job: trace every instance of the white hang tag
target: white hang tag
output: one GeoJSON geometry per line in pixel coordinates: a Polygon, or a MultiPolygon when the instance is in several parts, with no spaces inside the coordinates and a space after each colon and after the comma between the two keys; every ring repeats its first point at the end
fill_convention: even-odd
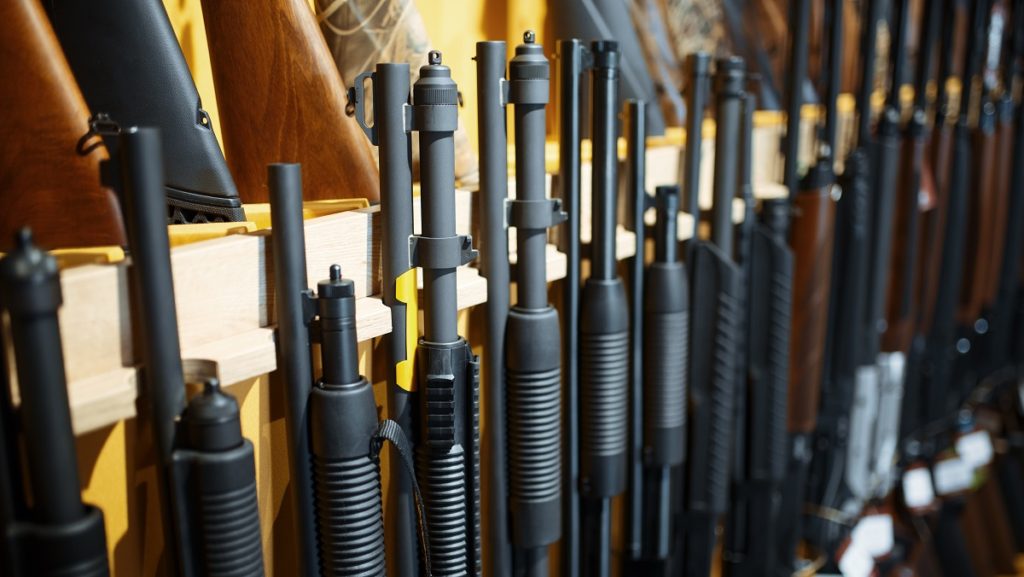
{"type": "Polygon", "coordinates": [[[838,563],[839,569],[843,577],[870,577],[874,571],[875,565],[874,559],[870,553],[862,546],[858,545],[857,541],[853,540],[843,554],[838,563]]]}
{"type": "Polygon", "coordinates": [[[902,479],[902,487],[904,502],[909,509],[919,509],[929,507],[935,501],[935,493],[930,472],[926,467],[917,467],[904,472],[902,479]]]}
{"type": "Polygon", "coordinates": [[[894,545],[893,526],[892,516],[885,514],[875,514],[863,517],[854,528],[851,535],[851,540],[874,558],[882,557],[890,553],[894,545]]]}
{"type": "Polygon", "coordinates": [[[948,495],[964,491],[970,487],[973,480],[973,472],[974,468],[960,458],[953,458],[940,461],[933,467],[933,476],[936,492],[942,496],[948,495]]]}
{"type": "Polygon", "coordinates": [[[993,445],[988,432],[984,430],[977,430],[962,436],[956,441],[956,450],[960,458],[974,468],[978,468],[988,465],[992,460],[994,452],[993,445]]]}

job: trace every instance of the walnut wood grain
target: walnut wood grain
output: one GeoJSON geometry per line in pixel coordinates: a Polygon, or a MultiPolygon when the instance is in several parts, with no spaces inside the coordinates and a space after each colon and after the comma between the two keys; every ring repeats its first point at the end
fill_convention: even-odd
{"type": "Polygon", "coordinates": [[[991,222],[996,193],[996,180],[993,170],[996,140],[994,133],[975,132],[973,136],[974,156],[970,183],[968,187],[968,220],[963,280],[960,304],[957,314],[958,321],[961,325],[970,326],[980,317],[984,300],[993,240],[991,222]]]}
{"type": "Polygon", "coordinates": [[[12,245],[14,230],[26,225],[32,227],[37,243],[46,248],[113,245],[124,245],[125,239],[118,203],[114,194],[99,184],[99,163],[108,156],[98,137],[89,142],[97,146],[84,156],[75,152],[79,139],[88,132],[89,112],[50,25],[38,0],[8,0],[0,3],[0,19],[10,28],[0,36],[0,78],[6,79],[0,86],[0,119],[5,147],[0,162],[0,252],[12,245]]]}
{"type": "Polygon", "coordinates": [[[898,181],[894,206],[893,235],[888,278],[887,309],[887,330],[882,334],[881,346],[884,351],[908,351],[913,334],[913,321],[916,308],[916,298],[913,292],[908,292],[908,284],[914,286],[915,264],[921,253],[920,236],[914,231],[915,238],[911,240],[911,210],[920,226],[922,216],[919,194],[923,179],[923,151],[924,143],[915,139],[904,139],[901,144],[898,181]]]}
{"type": "Polygon", "coordinates": [[[925,237],[922,243],[922,269],[919,274],[921,306],[920,333],[927,333],[931,328],[939,283],[938,279],[941,268],[949,193],[949,177],[953,143],[953,125],[949,122],[942,122],[936,126],[932,137],[930,163],[934,177],[935,204],[934,209],[925,214],[922,223],[922,231],[925,237]]]}
{"type": "Polygon", "coordinates": [[[1013,168],[1013,154],[1014,150],[1013,123],[1003,122],[997,126],[995,166],[994,170],[996,184],[991,223],[993,241],[989,261],[989,271],[983,296],[983,306],[988,307],[994,305],[997,296],[1000,277],[1002,273],[1002,264],[1008,220],[1011,175],[1013,168]]]}
{"type": "Polygon", "coordinates": [[[790,433],[813,433],[816,422],[825,351],[834,237],[835,203],[830,195],[830,187],[800,192],[795,201],[790,243],[795,255],[788,403],[787,428],[790,433]]]}
{"type": "Polygon", "coordinates": [[[202,5],[218,104],[225,154],[244,202],[267,202],[266,165],[275,162],[301,162],[305,200],[344,198],[366,198],[373,202],[379,198],[378,173],[371,146],[354,118],[346,116],[347,92],[307,0],[203,0],[202,5]]]}

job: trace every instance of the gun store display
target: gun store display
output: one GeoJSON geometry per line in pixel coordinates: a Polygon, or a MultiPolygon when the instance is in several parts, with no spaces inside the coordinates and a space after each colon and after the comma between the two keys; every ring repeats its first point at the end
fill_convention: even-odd
{"type": "Polygon", "coordinates": [[[422,0],[5,0],[0,6],[9,28],[0,38],[0,273],[0,577],[83,577],[1000,577],[1024,574],[1024,0],[675,0],[507,2],[422,0]]]}

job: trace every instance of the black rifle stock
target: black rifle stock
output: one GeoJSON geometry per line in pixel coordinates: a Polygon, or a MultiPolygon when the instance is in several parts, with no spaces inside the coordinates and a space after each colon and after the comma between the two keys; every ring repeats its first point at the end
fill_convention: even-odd
{"type": "Polygon", "coordinates": [[[616,271],[615,245],[617,216],[616,192],[618,188],[616,138],[619,50],[615,41],[594,41],[591,46],[594,63],[591,73],[593,164],[591,258],[591,274],[584,285],[580,300],[580,480],[582,532],[580,572],[585,576],[607,577],[611,570],[611,499],[625,491],[627,482],[627,459],[629,368],[629,328],[628,305],[623,284],[616,271]]]}
{"type": "MultiPolygon", "coordinates": [[[[379,165],[382,243],[382,301],[390,308],[392,331],[383,338],[388,355],[387,396],[389,417],[400,425],[405,437],[415,445],[419,440],[415,414],[418,400],[414,368],[418,337],[417,317],[418,313],[417,274],[410,261],[409,240],[413,233],[412,172],[412,139],[406,123],[406,111],[410,103],[410,72],[408,64],[378,63],[374,72],[365,72],[358,77],[353,87],[356,118],[372,142],[379,147],[379,165]],[[374,85],[374,126],[365,125],[364,105],[365,101],[364,83],[370,78],[374,85]]],[[[410,476],[392,474],[389,483],[386,526],[392,553],[389,557],[389,570],[399,577],[418,577],[420,560],[416,550],[416,518],[412,504],[413,480],[410,476]]],[[[389,470],[395,472],[402,468],[401,456],[392,451],[389,470]]]]}
{"type": "Polygon", "coordinates": [[[516,574],[541,577],[548,574],[548,546],[561,538],[561,401],[559,397],[561,378],[561,340],[558,313],[548,302],[546,272],[547,229],[566,220],[558,200],[545,199],[545,160],[546,108],[549,90],[549,64],[532,31],[527,31],[509,66],[509,100],[514,106],[516,173],[516,199],[508,204],[508,224],[516,228],[517,262],[516,269],[517,303],[509,310],[506,352],[508,441],[508,469],[514,472],[509,483],[512,541],[516,551],[516,574]]]}
{"type": "MultiPolygon", "coordinates": [[[[164,187],[168,206],[166,219],[171,223],[245,220],[238,194],[206,112],[202,109],[199,95],[162,3],[157,0],[130,1],[112,0],[85,3],[72,0],[48,0],[43,3],[84,97],[93,114],[105,113],[122,126],[154,126],[160,128],[166,169],[164,187]]],[[[106,134],[104,138],[112,157],[116,155],[118,138],[106,134]]]]}
{"type": "Polygon", "coordinates": [[[563,207],[568,215],[568,220],[560,229],[558,237],[559,248],[567,255],[567,267],[562,296],[563,382],[563,466],[562,479],[563,527],[561,575],[565,577],[579,577],[581,556],[580,541],[579,438],[579,418],[580,262],[580,114],[581,78],[583,67],[583,45],[578,39],[559,40],[557,74],[559,159],[558,188],[563,207]]]}
{"type": "Polygon", "coordinates": [[[688,575],[710,575],[715,542],[715,532],[719,516],[726,512],[729,492],[734,392],[736,378],[737,332],[740,328],[740,271],[733,259],[732,201],[738,190],[737,165],[745,72],[744,60],[737,58],[724,58],[717,61],[714,86],[716,105],[716,144],[711,239],[694,245],[690,267],[693,297],[689,383],[690,424],[688,452],[690,473],[687,536],[684,558],[688,575]]]}
{"type": "Polygon", "coordinates": [[[509,531],[508,490],[506,452],[506,402],[505,341],[510,302],[509,285],[508,235],[505,219],[508,181],[506,111],[507,98],[506,61],[506,44],[501,41],[485,41],[476,43],[480,186],[479,211],[481,256],[479,267],[487,282],[488,295],[485,311],[487,329],[485,346],[488,354],[483,357],[482,367],[487,401],[486,406],[487,432],[483,442],[487,449],[483,457],[483,471],[487,489],[483,495],[489,514],[482,527],[489,547],[487,573],[496,577],[512,576],[512,552],[509,531]]]}
{"type": "Polygon", "coordinates": [[[0,495],[0,570],[11,577],[106,577],[109,573],[103,514],[99,509],[82,502],[78,465],[71,420],[57,312],[63,301],[56,260],[35,246],[29,229],[21,229],[15,236],[12,251],[0,260],[0,313],[6,311],[9,322],[9,341],[0,334],[0,350],[5,351],[0,362],[0,495]],[[11,397],[5,341],[11,344],[20,393],[20,403],[16,415],[11,397]],[[20,423],[23,443],[19,447],[16,423],[20,423]]]}
{"type": "Polygon", "coordinates": [[[238,403],[222,391],[217,379],[207,377],[203,391],[187,403],[179,344],[166,221],[166,206],[160,136],[157,129],[132,127],[120,131],[116,171],[108,171],[109,176],[117,175],[132,261],[129,273],[132,286],[132,302],[137,316],[132,328],[140,343],[141,376],[140,413],[152,430],[158,461],[158,482],[168,554],[164,556],[176,574],[185,577],[203,575],[214,567],[229,573],[256,577],[264,574],[256,485],[254,446],[241,435],[238,403]]]}

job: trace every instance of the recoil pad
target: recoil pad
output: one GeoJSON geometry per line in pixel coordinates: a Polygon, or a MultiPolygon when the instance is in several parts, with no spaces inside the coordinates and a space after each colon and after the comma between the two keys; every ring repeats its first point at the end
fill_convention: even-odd
{"type": "Polygon", "coordinates": [[[558,312],[553,308],[527,309],[516,306],[509,311],[506,335],[506,396],[508,439],[509,496],[513,544],[526,548],[546,546],[561,538],[561,343],[558,312]]]}
{"type": "Polygon", "coordinates": [[[591,278],[586,281],[581,297],[580,372],[580,466],[581,494],[588,498],[609,498],[624,492],[626,488],[628,421],[629,331],[628,305],[621,279],[599,280],[591,278]]]}
{"type": "Polygon", "coordinates": [[[103,515],[98,508],[86,505],[86,510],[82,517],[73,523],[51,526],[30,523],[14,525],[9,534],[16,548],[24,552],[20,559],[27,575],[42,577],[107,577],[109,573],[103,515]]]}
{"type": "Polygon", "coordinates": [[[317,537],[322,576],[352,576],[383,577],[386,572],[381,483],[378,459],[372,456],[371,446],[378,428],[376,405],[371,384],[364,379],[357,384],[341,386],[320,384],[311,391],[310,402],[311,445],[317,537]]]}
{"type": "Polygon", "coordinates": [[[475,456],[473,423],[466,423],[476,407],[464,412],[457,410],[471,401],[467,390],[475,376],[474,359],[466,342],[462,339],[450,344],[428,342],[421,339],[418,347],[421,403],[421,436],[416,448],[416,471],[419,485],[423,496],[433,574],[437,576],[458,576],[469,575],[477,557],[474,550],[476,545],[475,528],[478,497],[470,476],[476,473],[475,456]],[[475,531],[469,531],[472,523],[475,531]]]}
{"type": "Polygon", "coordinates": [[[644,382],[643,401],[644,429],[644,461],[648,466],[669,467],[682,464],[685,457],[686,435],[686,409],[689,325],[687,276],[684,265],[679,262],[656,262],[647,267],[644,304],[644,382]]]}

